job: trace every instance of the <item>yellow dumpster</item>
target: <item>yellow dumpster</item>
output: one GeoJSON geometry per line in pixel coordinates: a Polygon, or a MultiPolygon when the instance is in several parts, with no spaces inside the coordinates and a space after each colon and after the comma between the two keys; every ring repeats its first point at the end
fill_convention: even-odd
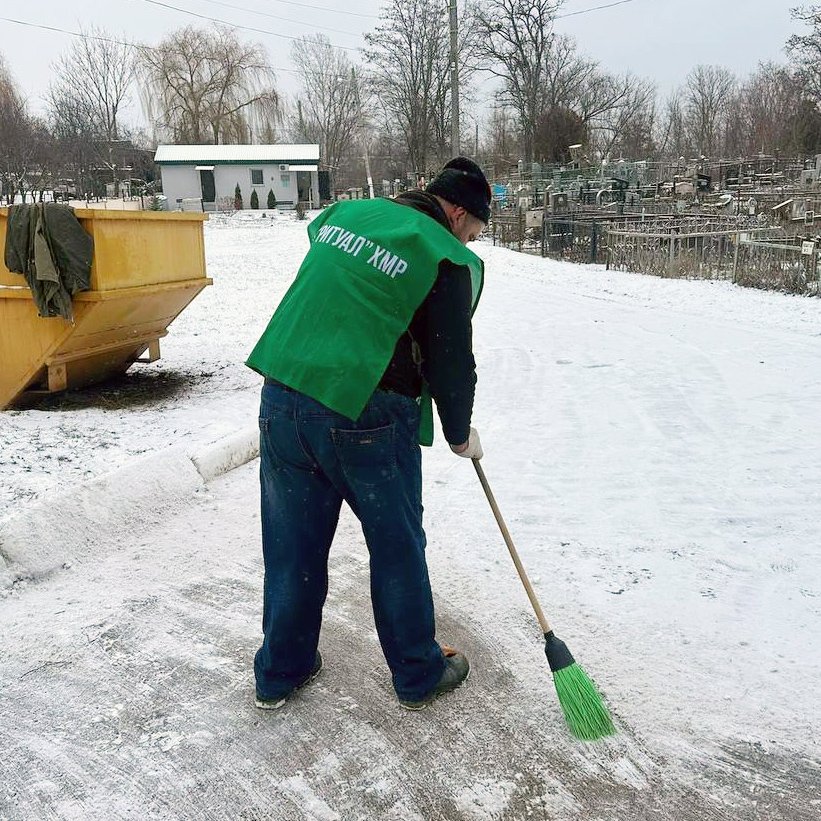
{"type": "Polygon", "coordinates": [[[90,289],[73,296],[74,323],[58,317],[41,318],[23,276],[9,272],[3,263],[8,209],[0,207],[0,410],[28,395],[63,390],[96,383],[126,371],[135,361],[154,361],[159,358],[159,339],[166,335],[169,324],[212,280],[206,277],[203,229],[206,214],[114,211],[76,209],[75,214],[94,242],[90,289]]]}

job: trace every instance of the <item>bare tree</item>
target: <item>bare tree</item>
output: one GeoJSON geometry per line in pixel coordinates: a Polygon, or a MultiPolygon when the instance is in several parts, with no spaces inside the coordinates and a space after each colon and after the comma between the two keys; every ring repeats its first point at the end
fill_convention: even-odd
{"type": "Polygon", "coordinates": [[[550,40],[549,47],[545,52],[545,64],[542,71],[543,81],[543,89],[540,103],[545,108],[567,105],[578,99],[581,90],[594,70],[596,64],[579,54],[577,44],[574,38],[567,35],[554,34],[550,40]]]}
{"type": "Polygon", "coordinates": [[[805,97],[801,97],[799,104],[790,120],[789,146],[799,153],[819,153],[821,149],[821,114],[815,104],[805,97]]]}
{"type": "Polygon", "coordinates": [[[287,124],[289,139],[295,143],[321,143],[320,122],[306,117],[301,98],[297,98],[293,105],[285,102],[283,106],[283,115],[287,124]]]}
{"type": "MultiPolygon", "coordinates": [[[[437,161],[443,160],[449,143],[450,117],[449,32],[445,17],[446,5],[440,0],[391,0],[381,12],[381,21],[374,31],[365,36],[368,46],[365,56],[369,64],[377,103],[404,134],[410,164],[418,172],[427,172],[433,153],[437,161]]],[[[466,58],[476,28],[462,21],[459,46],[462,81],[466,81],[470,65],[466,58]]]]}
{"type": "Polygon", "coordinates": [[[787,41],[787,51],[795,67],[799,77],[804,84],[807,93],[817,106],[821,107],[821,6],[817,5],[797,6],[791,9],[793,19],[803,22],[811,28],[808,34],[793,34],[787,41]]]}
{"type": "Polygon", "coordinates": [[[773,63],[760,63],[756,71],[739,87],[736,108],[737,116],[731,118],[739,124],[736,142],[728,147],[730,153],[747,154],[787,149],[789,141],[790,123],[800,103],[799,84],[786,68],[773,63]]]}
{"type": "Polygon", "coordinates": [[[553,26],[555,15],[564,0],[490,0],[476,10],[479,55],[487,60],[486,70],[504,82],[499,99],[517,112],[522,135],[522,150],[526,163],[533,160],[534,136],[538,119],[544,109],[550,107],[546,102],[547,74],[555,37],[553,26]]]}
{"type": "Polygon", "coordinates": [[[49,93],[53,101],[56,97],[64,102],[72,99],[76,111],[84,111],[92,126],[100,160],[110,171],[116,194],[119,182],[117,142],[121,139],[120,109],[128,102],[128,94],[134,78],[134,49],[128,42],[115,40],[102,29],[93,27],[82,31],[83,36],[74,40],[67,52],[60,56],[52,67],[58,78],[49,93]]]}
{"type": "Polygon", "coordinates": [[[597,100],[594,96],[596,114],[585,119],[585,124],[595,130],[595,140],[603,157],[618,156],[629,158],[650,157],[656,150],[654,139],[656,112],[656,88],[652,81],[626,75],[621,78],[608,79],[605,75],[598,83],[591,84],[593,89],[600,88],[597,100]]]}
{"type": "Polygon", "coordinates": [[[488,165],[492,166],[497,175],[511,166],[516,166],[519,154],[519,148],[515,132],[513,113],[503,105],[495,105],[492,110],[487,132],[488,138],[484,147],[484,151],[488,165]]]}
{"type": "Polygon", "coordinates": [[[194,144],[236,142],[254,142],[254,133],[270,132],[280,113],[280,99],[274,84],[274,75],[261,44],[241,42],[233,31],[220,25],[206,30],[188,26],[171,33],[156,47],[143,47],[140,51],[139,73],[141,77],[140,94],[143,107],[155,130],[170,137],[174,142],[194,144]]]}
{"type": "Polygon", "coordinates": [[[554,33],[553,22],[563,0],[489,0],[477,13],[480,51],[489,62],[486,70],[503,80],[500,99],[516,111],[522,139],[522,153],[526,163],[536,158],[552,161],[568,157],[568,145],[580,139],[600,144],[606,154],[635,115],[647,107],[648,97],[654,96],[649,84],[630,75],[614,76],[603,72],[595,61],[581,55],[574,38],[554,33]]]}
{"type": "Polygon", "coordinates": [[[72,181],[76,195],[81,198],[90,196],[94,191],[94,178],[93,171],[98,159],[98,133],[94,115],[83,98],[78,98],[70,88],[59,83],[50,87],[47,98],[48,113],[52,132],[58,149],[59,167],[54,177],[72,181]]]}
{"type": "Polygon", "coordinates": [[[596,63],[589,62],[587,70],[583,74],[585,81],[580,87],[574,106],[602,154],[608,155],[625,130],[645,103],[648,95],[647,83],[628,74],[621,76],[611,75],[601,71],[596,63]]]}
{"type": "Polygon", "coordinates": [[[788,67],[769,62],[761,64],[739,88],[737,111],[739,116],[732,118],[738,122],[740,131],[736,152],[746,154],[781,151],[791,153],[812,153],[820,146],[812,135],[817,132],[817,124],[821,119],[821,115],[808,94],[806,86],[798,73],[791,72],[788,67]]]}
{"type": "Polygon", "coordinates": [[[20,194],[25,202],[27,193],[36,187],[43,172],[42,166],[44,155],[44,129],[41,123],[30,115],[24,98],[4,61],[0,55],[0,187],[7,203],[13,203],[16,195],[20,194]]]}
{"type": "Polygon", "coordinates": [[[16,191],[17,165],[16,149],[20,139],[20,123],[26,115],[25,103],[10,72],[7,67],[4,59],[0,55],[0,187],[7,202],[12,201],[16,191]]]}
{"type": "Polygon", "coordinates": [[[32,117],[30,121],[28,139],[30,143],[29,149],[31,160],[30,167],[26,176],[26,181],[32,198],[43,202],[47,191],[53,191],[57,176],[62,166],[62,160],[55,140],[45,120],[38,117],[32,117]]]}
{"type": "Polygon", "coordinates": [[[790,122],[790,144],[800,151],[813,152],[821,149],[821,6],[820,5],[799,6],[791,9],[793,18],[806,24],[810,29],[808,33],[792,35],[787,41],[787,51],[795,70],[796,79],[800,84],[798,91],[801,99],[794,109],[790,122]]]}
{"type": "Polygon", "coordinates": [[[791,71],[789,67],[770,62],[760,64],[754,72],[738,83],[727,70],[700,66],[688,78],[688,85],[675,91],[665,102],[659,121],[657,140],[660,154],[667,157],[691,156],[695,153],[723,153],[726,157],[778,152],[812,153],[821,147],[821,114],[812,101],[799,74],[791,71]]]}
{"type": "Polygon", "coordinates": [[[301,76],[303,92],[300,96],[297,111],[297,131],[320,144],[320,155],[331,170],[338,167],[342,156],[346,154],[363,124],[365,93],[354,66],[342,50],[334,48],[323,34],[302,37],[292,45],[292,58],[301,76]]]}
{"type": "Polygon", "coordinates": [[[665,101],[660,119],[657,140],[662,156],[679,158],[690,152],[686,128],[683,94],[680,89],[676,89],[665,101]]]}
{"type": "Polygon", "coordinates": [[[698,65],[687,76],[684,90],[687,122],[693,144],[702,155],[708,156],[720,153],[723,147],[721,138],[725,119],[731,115],[731,104],[736,83],[735,75],[729,70],[720,66],[698,65]]]}

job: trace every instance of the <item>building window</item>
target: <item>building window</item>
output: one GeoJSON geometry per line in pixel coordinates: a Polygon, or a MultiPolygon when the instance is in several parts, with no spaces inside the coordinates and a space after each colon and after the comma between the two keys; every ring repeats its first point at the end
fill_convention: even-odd
{"type": "Polygon", "coordinates": [[[282,174],[281,175],[281,183],[283,187],[288,187],[290,182],[290,174],[284,173],[282,174]]]}
{"type": "Polygon", "coordinates": [[[251,169],[251,185],[264,185],[263,173],[263,169],[251,169]]]}

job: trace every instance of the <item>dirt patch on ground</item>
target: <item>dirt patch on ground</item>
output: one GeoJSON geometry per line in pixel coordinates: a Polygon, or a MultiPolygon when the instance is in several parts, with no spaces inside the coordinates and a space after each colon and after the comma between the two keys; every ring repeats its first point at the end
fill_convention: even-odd
{"type": "Polygon", "coordinates": [[[184,397],[195,387],[208,380],[213,374],[204,371],[194,372],[163,368],[162,370],[133,370],[99,384],[53,394],[28,395],[17,405],[17,409],[48,411],[96,409],[118,410],[159,404],[184,397]]]}

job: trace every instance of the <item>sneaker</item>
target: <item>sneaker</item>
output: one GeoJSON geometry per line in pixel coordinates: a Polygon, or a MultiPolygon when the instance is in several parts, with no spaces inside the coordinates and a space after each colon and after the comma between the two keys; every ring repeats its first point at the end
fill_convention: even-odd
{"type": "Polygon", "coordinates": [[[283,706],[290,697],[298,690],[315,680],[321,671],[323,664],[321,654],[317,650],[314,666],[308,676],[294,687],[286,695],[273,699],[267,699],[263,698],[257,693],[255,699],[255,703],[256,707],[264,710],[273,710],[278,709],[283,706]]]}
{"type": "Polygon", "coordinates": [[[459,687],[468,679],[470,668],[468,660],[464,655],[453,648],[443,645],[442,650],[445,660],[445,669],[438,683],[429,694],[420,700],[414,701],[399,699],[400,705],[409,710],[420,710],[424,708],[440,695],[451,691],[459,687]]]}

